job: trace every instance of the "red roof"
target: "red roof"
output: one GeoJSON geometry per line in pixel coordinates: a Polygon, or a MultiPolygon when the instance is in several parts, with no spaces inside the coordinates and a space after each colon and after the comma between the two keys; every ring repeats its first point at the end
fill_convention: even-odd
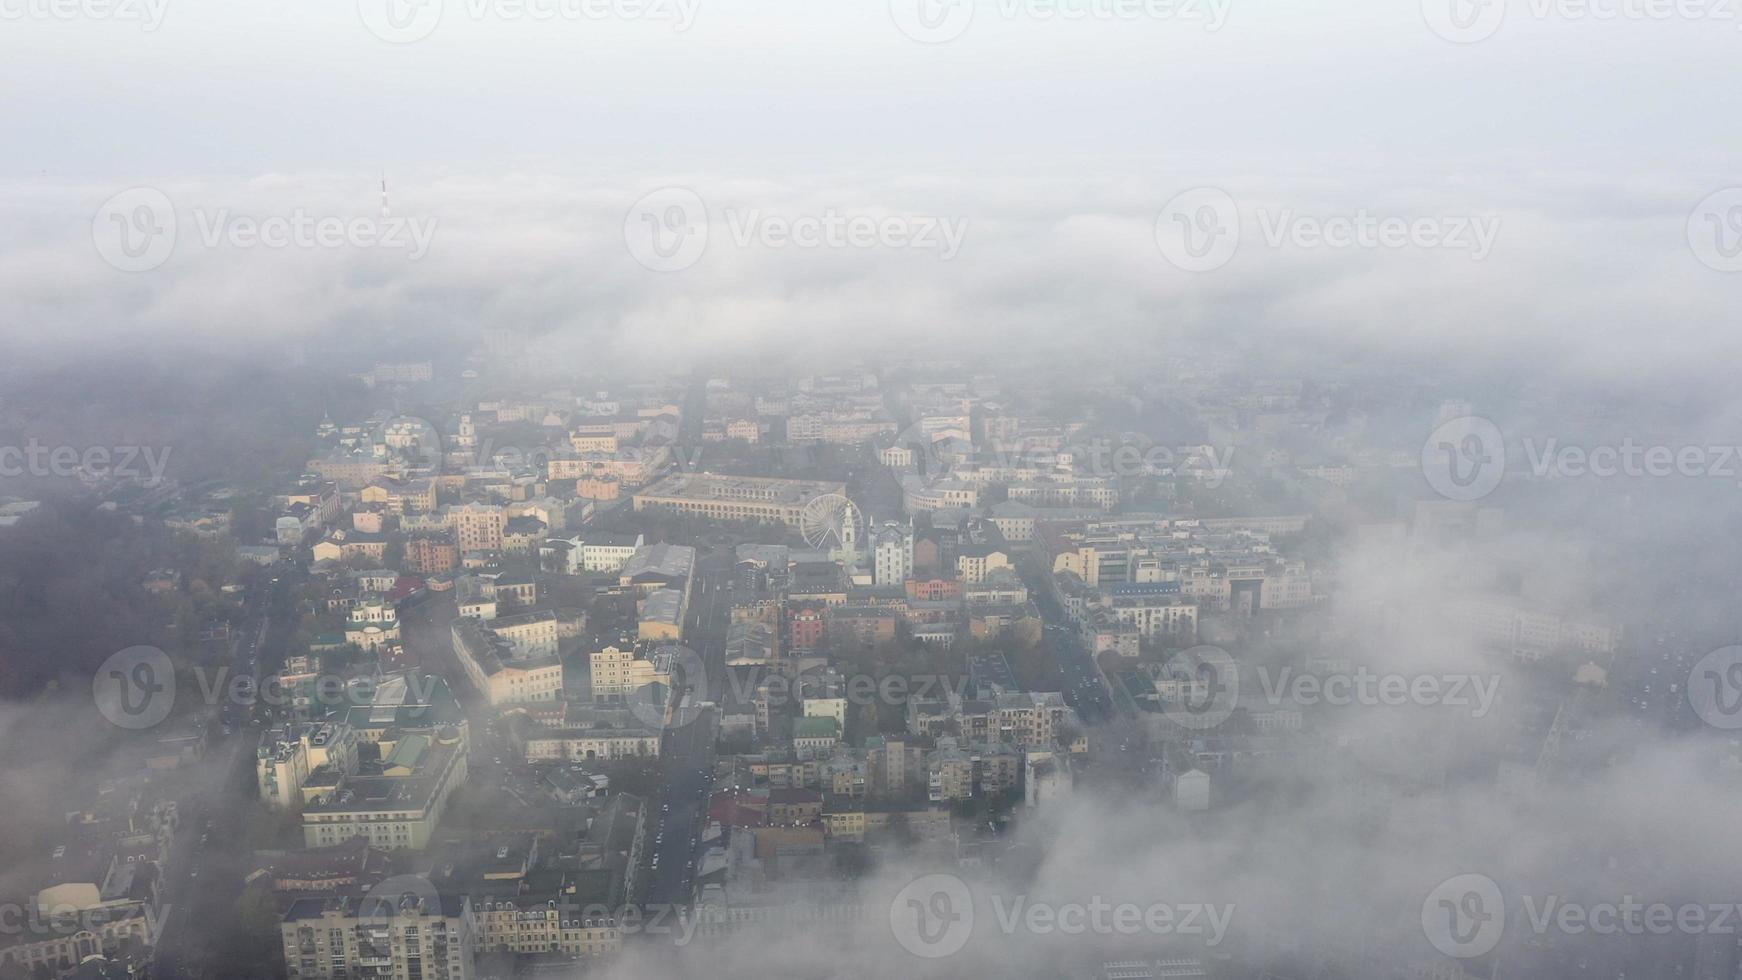
{"type": "Polygon", "coordinates": [[[762,827],[767,825],[766,795],[736,795],[729,793],[716,793],[710,801],[709,819],[728,827],[762,827]]]}
{"type": "Polygon", "coordinates": [[[425,584],[423,579],[407,575],[402,575],[397,579],[393,588],[388,597],[390,601],[397,602],[424,588],[425,584]]]}

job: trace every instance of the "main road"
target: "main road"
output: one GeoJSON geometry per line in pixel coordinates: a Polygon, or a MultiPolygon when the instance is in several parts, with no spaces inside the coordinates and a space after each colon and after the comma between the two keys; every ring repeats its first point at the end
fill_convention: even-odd
{"type": "Polygon", "coordinates": [[[705,690],[694,690],[689,700],[706,706],[684,712],[663,734],[661,753],[665,777],[655,813],[644,900],[650,906],[688,905],[694,898],[693,880],[713,777],[719,718],[716,706],[725,692],[725,641],[729,618],[734,555],[721,552],[700,552],[684,632],[686,644],[699,655],[705,670],[705,690]]]}
{"type": "Polygon", "coordinates": [[[652,835],[645,902],[650,908],[686,906],[694,900],[694,866],[700,855],[700,837],[706,822],[708,800],[713,778],[714,753],[719,718],[714,708],[704,708],[665,731],[662,744],[665,778],[656,811],[652,815],[652,835]]]}
{"type": "Polygon", "coordinates": [[[1057,599],[1044,571],[1034,558],[1022,559],[1018,566],[1032,598],[1040,610],[1045,626],[1043,641],[1061,676],[1064,696],[1087,725],[1100,724],[1114,719],[1115,710],[1103,676],[1080,632],[1057,599]]]}
{"type": "MultiPolygon", "coordinates": [[[[214,950],[237,927],[236,902],[251,851],[245,818],[250,809],[236,802],[254,797],[254,752],[267,711],[223,701],[209,722],[207,757],[200,765],[211,777],[205,788],[179,807],[179,823],[169,859],[161,870],[164,919],[148,972],[153,978],[184,978],[220,975],[208,967],[218,959],[214,950]]],[[[294,596],[291,590],[304,574],[299,565],[281,564],[273,567],[269,581],[256,581],[250,589],[244,622],[232,651],[230,671],[258,680],[274,670],[291,618],[275,618],[276,607],[294,596]]],[[[231,690],[226,675],[211,683],[214,692],[224,696],[231,690]]]]}

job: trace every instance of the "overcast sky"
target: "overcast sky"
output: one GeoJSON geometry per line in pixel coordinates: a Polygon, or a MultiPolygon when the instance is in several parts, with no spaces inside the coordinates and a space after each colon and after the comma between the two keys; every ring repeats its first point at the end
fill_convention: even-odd
{"type": "MultiPolygon", "coordinates": [[[[1734,59],[1742,37],[1735,15],[1713,0],[1711,18],[1662,20],[1543,17],[1518,0],[1493,38],[1464,46],[1436,37],[1416,0],[1186,0],[1176,17],[1044,18],[1041,0],[979,0],[968,28],[947,43],[919,44],[896,27],[921,0],[585,0],[626,9],[653,2],[657,11],[636,17],[515,18],[518,2],[549,10],[559,0],[423,0],[444,7],[431,33],[414,43],[388,44],[366,28],[402,0],[257,0],[118,0],[132,16],[59,18],[31,12],[59,0],[3,0],[0,39],[1,168],[11,176],[236,173],[440,165],[469,169],[545,159],[584,165],[596,157],[675,169],[744,165],[759,171],[866,165],[1004,167],[1014,158],[1071,164],[1092,153],[1099,166],[1159,154],[1233,160],[1289,172],[1329,156],[1374,169],[1398,162],[1493,159],[1588,172],[1734,165],[1734,59]],[[140,20],[162,9],[156,29],[140,20]]],[[[1119,0],[1058,0],[1103,9],[1119,0]]]]}
{"type": "MultiPolygon", "coordinates": [[[[981,0],[965,8],[919,0],[261,0],[0,0],[0,329],[37,339],[306,336],[369,324],[493,326],[620,342],[626,328],[703,353],[754,338],[781,346],[821,337],[978,339],[993,330],[1134,332],[1176,326],[1282,330],[1295,339],[1530,357],[1610,373],[1720,366],[1742,277],[1702,265],[1688,244],[1707,196],[1740,182],[1734,67],[1742,26],[1723,0],[1681,0],[1693,16],[1654,20],[1636,0],[1618,17],[1580,16],[1541,0],[1512,0],[1497,25],[1477,11],[1475,44],[1445,38],[1450,0],[1152,0],[1056,0],[1062,7],[1137,16],[1048,17],[1044,0],[981,0]],[[374,216],[384,169],[400,215],[440,221],[427,253],[210,247],[191,231],[216,215],[374,216]],[[947,262],[921,250],[772,248],[729,241],[733,215],[816,216],[832,210],[864,215],[929,215],[965,226],[965,240],[947,262]],[[1321,220],[1365,211],[1406,220],[1500,222],[1481,258],[1448,249],[1331,249],[1265,245],[1263,221],[1288,213],[1321,220]],[[1176,195],[1200,186],[1226,189],[1238,203],[1247,234],[1237,261],[1210,273],[1181,272],[1156,251],[1157,219],[1176,195]],[[675,275],[648,271],[624,248],[624,216],[644,193],[672,185],[696,191],[714,229],[705,259],[675,275]],[[115,193],[140,185],[164,192],[182,225],[174,257],[146,274],[112,268],[90,247],[115,193]]],[[[1716,210],[1728,239],[1742,241],[1742,211],[1716,210]]]]}

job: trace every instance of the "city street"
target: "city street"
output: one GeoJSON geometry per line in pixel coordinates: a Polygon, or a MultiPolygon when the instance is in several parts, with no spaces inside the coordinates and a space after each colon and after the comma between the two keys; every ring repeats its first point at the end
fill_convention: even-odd
{"type": "Polygon", "coordinates": [[[1042,571],[1030,559],[1020,562],[1021,573],[1046,625],[1043,641],[1059,670],[1064,697],[1078,712],[1086,724],[1101,724],[1113,719],[1115,710],[1100,671],[1077,629],[1055,597],[1042,571]]]}
{"type": "MultiPolygon", "coordinates": [[[[201,770],[210,780],[179,809],[179,824],[170,859],[163,869],[162,906],[168,911],[150,969],[153,978],[202,977],[201,963],[210,959],[210,944],[219,937],[201,926],[232,921],[243,872],[237,857],[250,854],[246,817],[250,809],[237,801],[253,798],[254,752],[261,730],[254,712],[245,706],[221,704],[210,722],[208,756],[201,770]]],[[[246,617],[233,648],[232,669],[258,681],[274,621],[274,603],[290,593],[303,574],[299,566],[283,565],[276,568],[274,579],[249,594],[246,617]]]]}
{"type": "Polygon", "coordinates": [[[713,779],[714,748],[717,736],[718,714],[714,709],[703,709],[694,722],[666,731],[662,747],[666,775],[663,795],[656,801],[650,829],[648,879],[644,902],[650,905],[688,904],[693,898],[693,870],[698,855],[700,835],[705,825],[708,795],[713,779]]]}

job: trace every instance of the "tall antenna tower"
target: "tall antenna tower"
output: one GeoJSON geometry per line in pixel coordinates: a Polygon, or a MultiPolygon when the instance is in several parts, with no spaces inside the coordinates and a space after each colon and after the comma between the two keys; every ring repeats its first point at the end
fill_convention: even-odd
{"type": "Polygon", "coordinates": [[[385,219],[391,217],[391,211],[389,205],[387,185],[384,169],[381,180],[381,217],[385,219]]]}

